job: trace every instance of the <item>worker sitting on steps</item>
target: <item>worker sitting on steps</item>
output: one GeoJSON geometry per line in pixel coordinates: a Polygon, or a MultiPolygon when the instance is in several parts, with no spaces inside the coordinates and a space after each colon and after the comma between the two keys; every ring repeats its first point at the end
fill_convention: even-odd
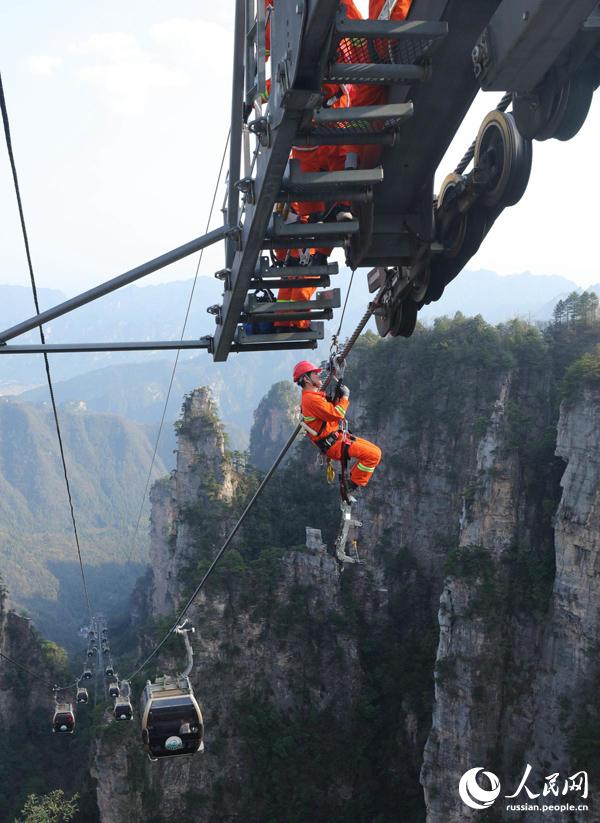
{"type": "Polygon", "coordinates": [[[381,459],[381,451],[377,445],[344,431],[341,425],[345,420],[349,402],[349,388],[342,383],[338,385],[333,403],[329,402],[321,389],[322,383],[320,376],[321,369],[308,361],[300,361],[295,367],[293,373],[293,381],[302,388],[301,408],[302,416],[302,426],[310,439],[328,459],[338,461],[356,459],[346,483],[346,490],[349,502],[355,502],[354,494],[358,488],[367,485],[381,459]]]}

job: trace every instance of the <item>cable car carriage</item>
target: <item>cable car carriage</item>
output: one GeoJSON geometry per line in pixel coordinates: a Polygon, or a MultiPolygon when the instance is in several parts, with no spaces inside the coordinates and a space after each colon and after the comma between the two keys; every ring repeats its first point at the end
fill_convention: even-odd
{"type": "Polygon", "coordinates": [[[106,667],[105,672],[105,676],[108,677],[113,677],[114,675],[114,669],[112,664],[110,664],[106,667]]]}
{"type": "Polygon", "coordinates": [[[125,697],[118,697],[115,699],[114,712],[114,716],[117,721],[122,720],[133,720],[133,708],[129,698],[125,697]]]}
{"type": "Polygon", "coordinates": [[[142,726],[142,739],[150,760],[177,755],[190,755],[204,750],[203,737],[203,721],[201,712],[188,677],[184,675],[174,676],[164,675],[152,683],[148,681],[143,693],[141,704],[142,726]]]}
{"type": "Polygon", "coordinates": [[[110,683],[108,691],[109,695],[111,698],[115,698],[119,697],[120,693],[119,684],[115,681],[110,683]]]}
{"type": "Polygon", "coordinates": [[[87,656],[88,658],[92,658],[94,656],[94,652],[92,648],[89,648],[87,651],[87,656]]]}
{"type": "Polygon", "coordinates": [[[52,726],[53,733],[68,734],[73,734],[75,727],[75,717],[71,703],[56,703],[52,726]]]}
{"type": "Polygon", "coordinates": [[[79,686],[77,689],[76,701],[79,703],[87,704],[89,699],[88,690],[84,687],[79,686]]]}
{"type": "Polygon", "coordinates": [[[83,672],[82,678],[85,680],[91,680],[92,678],[92,672],[89,668],[85,668],[83,672]]]}

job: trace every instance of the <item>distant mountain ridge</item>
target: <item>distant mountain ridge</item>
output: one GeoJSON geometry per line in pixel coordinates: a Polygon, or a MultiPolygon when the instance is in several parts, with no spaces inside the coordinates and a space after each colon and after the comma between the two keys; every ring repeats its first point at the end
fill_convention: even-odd
{"type": "MultiPolygon", "coordinates": [[[[78,560],[52,416],[48,408],[0,397],[0,572],[16,605],[27,608],[45,634],[60,643],[73,644],[81,616],[85,612],[78,560]]],[[[111,415],[62,409],[60,418],[75,512],[84,562],[89,574],[90,596],[97,606],[106,610],[123,608],[136,576],[142,571],[147,543],[147,508],[143,513],[136,546],[132,546],[133,531],[139,512],[153,448],[143,428],[130,421],[111,415]]],[[[161,477],[167,471],[159,457],[152,478],[161,477]]]]}

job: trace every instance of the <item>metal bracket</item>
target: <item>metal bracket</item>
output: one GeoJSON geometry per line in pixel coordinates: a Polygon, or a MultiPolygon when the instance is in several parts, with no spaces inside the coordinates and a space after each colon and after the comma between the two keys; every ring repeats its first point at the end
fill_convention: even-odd
{"type": "Polygon", "coordinates": [[[246,203],[251,204],[255,204],[255,185],[254,180],[250,177],[244,177],[236,183],[236,186],[244,196],[246,203]]]}
{"type": "Polygon", "coordinates": [[[214,277],[224,283],[224,287],[227,291],[231,289],[231,269],[227,268],[223,268],[215,273],[214,277]]]}
{"type": "Polygon", "coordinates": [[[215,317],[215,321],[218,325],[222,323],[222,307],[218,304],[214,304],[214,305],[207,307],[206,311],[215,317]]]}

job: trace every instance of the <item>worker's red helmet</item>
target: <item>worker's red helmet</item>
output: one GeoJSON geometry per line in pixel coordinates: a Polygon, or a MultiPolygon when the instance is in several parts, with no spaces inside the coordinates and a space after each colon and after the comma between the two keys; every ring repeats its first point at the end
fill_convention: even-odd
{"type": "Polygon", "coordinates": [[[300,378],[308,373],[316,371],[320,372],[322,368],[306,360],[304,360],[297,363],[294,368],[293,373],[293,380],[296,384],[300,378]]]}

